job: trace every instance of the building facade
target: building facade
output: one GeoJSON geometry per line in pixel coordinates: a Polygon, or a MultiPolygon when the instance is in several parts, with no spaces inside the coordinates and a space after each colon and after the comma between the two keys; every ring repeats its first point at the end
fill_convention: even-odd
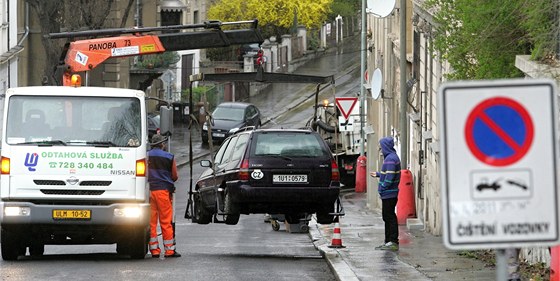
{"type": "Polygon", "coordinates": [[[23,45],[25,41],[26,33],[19,34],[17,25],[18,21],[18,16],[17,12],[18,8],[18,0],[0,0],[0,65],[0,94],[3,95],[9,87],[18,87],[18,80],[17,61],[23,49],[23,45]]]}

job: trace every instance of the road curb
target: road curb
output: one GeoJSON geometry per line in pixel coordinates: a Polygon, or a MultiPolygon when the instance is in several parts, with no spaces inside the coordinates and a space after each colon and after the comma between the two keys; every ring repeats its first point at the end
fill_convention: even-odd
{"type": "Polygon", "coordinates": [[[338,249],[330,248],[327,246],[329,245],[328,238],[324,236],[319,227],[314,217],[313,217],[309,225],[309,234],[314,245],[314,246],[321,254],[327,262],[333,273],[338,281],[359,281],[359,279],[354,272],[350,266],[343,258],[338,249]]]}

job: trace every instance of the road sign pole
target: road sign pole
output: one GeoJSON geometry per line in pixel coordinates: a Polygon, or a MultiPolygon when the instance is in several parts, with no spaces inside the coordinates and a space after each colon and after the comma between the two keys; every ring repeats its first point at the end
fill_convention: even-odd
{"type": "Polygon", "coordinates": [[[507,267],[507,261],[506,254],[504,249],[497,249],[495,250],[496,256],[496,280],[499,281],[506,281],[508,280],[507,273],[508,272],[507,267]]]}

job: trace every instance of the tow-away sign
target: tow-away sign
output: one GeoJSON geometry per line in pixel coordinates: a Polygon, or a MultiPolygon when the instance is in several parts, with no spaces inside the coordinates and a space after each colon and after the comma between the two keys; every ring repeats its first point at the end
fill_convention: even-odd
{"type": "Polygon", "coordinates": [[[444,243],[449,249],[501,248],[547,246],[558,244],[560,240],[559,229],[558,188],[558,111],[556,85],[554,81],[545,79],[508,79],[504,80],[456,82],[443,84],[438,93],[439,122],[441,131],[440,152],[444,243]]]}

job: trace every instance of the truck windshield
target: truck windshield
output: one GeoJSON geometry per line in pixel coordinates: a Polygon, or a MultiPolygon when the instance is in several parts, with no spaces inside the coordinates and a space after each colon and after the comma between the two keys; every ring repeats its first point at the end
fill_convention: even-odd
{"type": "Polygon", "coordinates": [[[110,146],[127,147],[136,147],[140,145],[142,133],[140,100],[135,98],[111,97],[89,97],[47,96],[11,96],[8,105],[8,113],[6,123],[6,140],[8,144],[69,145],[110,146]]]}

